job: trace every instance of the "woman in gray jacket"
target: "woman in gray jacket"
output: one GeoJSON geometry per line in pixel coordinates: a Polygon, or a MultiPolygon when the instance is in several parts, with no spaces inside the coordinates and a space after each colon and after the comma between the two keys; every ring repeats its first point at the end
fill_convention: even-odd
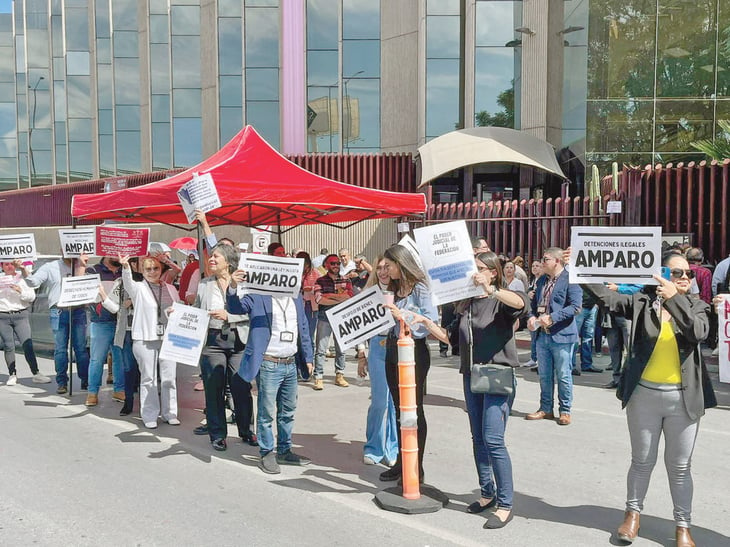
{"type": "Polygon", "coordinates": [[[229,384],[234,405],[238,432],[243,441],[255,446],[257,442],[256,435],[250,430],[253,416],[253,402],[250,383],[245,381],[238,373],[248,335],[248,316],[230,314],[227,308],[226,296],[232,273],[238,266],[239,253],[235,247],[225,244],[219,244],[212,249],[208,264],[212,275],[203,279],[198,286],[195,307],[207,310],[210,317],[207,339],[201,358],[201,368],[206,404],[207,429],[213,449],[220,451],[226,450],[227,426],[225,416],[225,396],[226,384],[229,384]]]}
{"type": "Polygon", "coordinates": [[[693,489],[691,473],[691,461],[700,419],[706,408],[716,406],[716,400],[698,345],[708,336],[711,310],[705,302],[689,294],[693,273],[684,257],[671,255],[664,258],[663,264],[670,272],[670,280],[655,276],[658,286],[632,295],[619,294],[599,285],[585,285],[586,289],[600,299],[611,311],[632,321],[631,345],[620,379],[617,394],[626,410],[632,453],[631,465],[627,477],[627,501],[624,521],[616,532],[620,540],[631,543],[638,535],[640,518],[652,471],[657,459],[659,440],[663,433],[665,440],[665,460],[673,502],[677,547],[691,547],[695,545],[689,532],[693,489]]]}

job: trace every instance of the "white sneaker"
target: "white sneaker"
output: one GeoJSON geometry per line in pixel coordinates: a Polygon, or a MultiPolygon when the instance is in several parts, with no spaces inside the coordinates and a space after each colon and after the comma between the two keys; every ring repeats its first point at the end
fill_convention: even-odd
{"type": "Polygon", "coordinates": [[[144,424],[145,428],[150,429],[155,429],[159,426],[158,425],[156,421],[152,422],[145,422],[144,424]]]}
{"type": "Polygon", "coordinates": [[[11,375],[10,375],[6,383],[6,385],[11,386],[13,386],[17,384],[17,375],[15,374],[11,375]]]}
{"type": "Polygon", "coordinates": [[[527,362],[522,364],[521,366],[524,367],[533,367],[537,365],[537,363],[533,360],[531,359],[527,362]]]}
{"type": "Polygon", "coordinates": [[[168,425],[177,426],[181,424],[180,420],[177,418],[171,418],[167,420],[168,425]]]}
{"type": "Polygon", "coordinates": [[[363,458],[363,461],[365,465],[376,465],[377,463],[373,458],[367,455],[366,454],[363,458]]]}
{"type": "Polygon", "coordinates": [[[713,350],[712,355],[714,357],[719,357],[719,346],[713,350]]]}
{"type": "Polygon", "coordinates": [[[32,378],[32,382],[35,383],[42,384],[51,383],[51,379],[39,372],[35,374],[34,374],[32,378]]]}

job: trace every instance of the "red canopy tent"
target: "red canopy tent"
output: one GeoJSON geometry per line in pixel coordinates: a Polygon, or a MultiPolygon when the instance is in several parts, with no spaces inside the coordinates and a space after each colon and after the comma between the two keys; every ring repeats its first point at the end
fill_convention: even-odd
{"type": "Polygon", "coordinates": [[[210,173],[216,187],[222,206],[206,214],[210,225],[237,224],[251,226],[272,225],[293,227],[304,224],[323,224],[344,223],[348,226],[363,220],[424,214],[426,203],[424,194],[399,193],[358,187],[320,177],[290,162],[263,140],[251,126],[247,126],[219,151],[198,165],[164,180],[139,187],[100,194],[79,194],[72,197],[72,216],[76,219],[102,220],[113,219],[128,222],[157,222],[167,224],[186,225],[187,220],[177,196],[180,187],[192,179],[194,173],[201,175],[210,173]]]}

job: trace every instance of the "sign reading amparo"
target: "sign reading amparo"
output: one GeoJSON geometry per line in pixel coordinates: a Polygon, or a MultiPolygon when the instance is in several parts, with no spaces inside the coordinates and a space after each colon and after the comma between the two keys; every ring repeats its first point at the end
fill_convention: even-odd
{"type": "Polygon", "coordinates": [[[571,230],[570,283],[598,283],[605,282],[656,285],[653,275],[659,275],[661,271],[661,227],[572,227],[571,230]]]}
{"type": "Polygon", "coordinates": [[[339,346],[343,350],[348,349],[373,337],[378,333],[388,329],[394,325],[394,321],[390,312],[383,304],[383,296],[378,286],[374,286],[353,297],[325,311],[339,346]]]}
{"type": "Polygon", "coordinates": [[[95,255],[95,242],[96,238],[95,227],[90,228],[72,229],[59,229],[59,237],[64,258],[78,258],[82,254],[95,255]]]}
{"type": "Polygon", "coordinates": [[[263,294],[274,296],[283,296],[298,297],[300,290],[304,263],[303,259],[263,255],[241,254],[238,268],[246,272],[247,278],[242,287],[242,293],[263,294]]]}
{"type": "Polygon", "coordinates": [[[12,261],[16,259],[32,260],[36,260],[36,247],[34,234],[30,233],[24,234],[5,235],[0,238],[0,261],[12,261]]]}

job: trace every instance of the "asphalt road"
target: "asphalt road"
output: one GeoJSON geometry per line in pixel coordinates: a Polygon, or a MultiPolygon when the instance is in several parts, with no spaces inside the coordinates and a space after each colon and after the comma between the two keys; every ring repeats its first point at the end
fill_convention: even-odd
{"type": "MultiPolygon", "coordinates": [[[[456,358],[440,359],[435,349],[427,396],[428,442],[425,458],[426,482],[449,495],[450,505],[434,514],[402,515],[381,510],[373,502],[374,494],[388,485],[377,480],[382,468],[361,463],[369,388],[356,382],[354,361],[348,361],[349,389],[338,388],[327,375],[324,392],[314,392],[309,384],[301,384],[294,440],[297,452],[313,458],[313,465],[302,468],[284,467],[281,476],[264,475],[257,467],[257,450],[229,437],[228,452],[213,452],[206,438],[191,434],[202,418],[203,394],[192,391],[194,368],[178,367],[181,427],[163,424],[155,431],[144,430],[138,417],[120,418],[108,387],[101,393],[101,405],[90,411],[84,407],[85,393],[76,391],[72,398],[55,395],[55,385],[31,384],[27,367],[19,355],[20,382],[15,386],[0,385],[0,545],[271,545],[424,546],[457,545],[526,546],[595,546],[617,544],[611,533],[622,520],[629,447],[624,415],[613,392],[599,387],[610,379],[610,374],[584,374],[576,380],[573,424],[563,428],[552,422],[528,422],[521,418],[538,408],[537,374],[521,368],[517,397],[507,433],[515,480],[515,518],[504,530],[483,530],[484,516],[465,514],[465,507],[479,496],[456,358]]],[[[693,463],[695,489],[693,534],[699,546],[730,546],[730,520],[728,500],[730,449],[730,386],[716,384],[722,405],[703,417],[693,463]]],[[[660,459],[650,489],[636,546],[674,545],[674,527],[666,474],[660,459]]],[[[50,375],[53,362],[41,358],[41,370],[50,375]]],[[[334,375],[329,359],[324,373],[334,375]]]]}

